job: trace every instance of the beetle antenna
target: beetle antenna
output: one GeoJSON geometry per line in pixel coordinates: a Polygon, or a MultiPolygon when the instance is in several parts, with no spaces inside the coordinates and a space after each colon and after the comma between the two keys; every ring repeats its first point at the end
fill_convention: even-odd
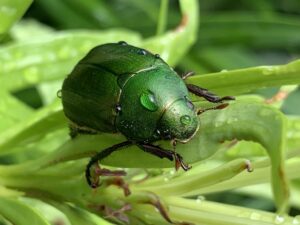
{"type": "Polygon", "coordinates": [[[217,110],[226,108],[229,104],[228,103],[225,103],[221,104],[217,106],[212,107],[204,109],[198,109],[197,114],[198,115],[199,115],[205,112],[206,111],[213,110],[217,110]]]}

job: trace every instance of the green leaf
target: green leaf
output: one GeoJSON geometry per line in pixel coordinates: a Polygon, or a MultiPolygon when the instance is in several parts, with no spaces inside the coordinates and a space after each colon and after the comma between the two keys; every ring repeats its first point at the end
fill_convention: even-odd
{"type": "Polygon", "coordinates": [[[0,47],[0,81],[2,85],[2,88],[9,90],[16,90],[28,86],[37,84],[46,81],[61,80],[69,74],[76,63],[92,48],[97,45],[109,42],[116,42],[122,40],[126,41],[135,45],[140,45],[140,36],[136,33],[119,29],[121,30],[99,31],[67,31],[45,36],[41,39],[28,40],[21,43],[12,44],[4,47],[0,47]]]}
{"type": "Polygon", "coordinates": [[[92,225],[113,225],[113,224],[105,220],[100,217],[85,210],[81,208],[73,206],[69,204],[62,204],[55,202],[51,202],[51,204],[64,213],[67,217],[72,225],[81,225],[85,224],[92,225]]]}
{"type": "Polygon", "coordinates": [[[299,30],[300,26],[299,20],[299,16],[295,16],[291,15],[272,12],[272,14],[266,15],[257,12],[235,11],[225,12],[210,14],[202,17],[201,32],[198,40],[201,46],[210,46],[234,44],[240,43],[247,47],[258,48],[287,49],[299,47],[300,34],[299,30]]]}
{"type": "Polygon", "coordinates": [[[18,199],[10,198],[0,197],[0,214],[6,218],[7,220],[16,225],[50,225],[50,223],[45,220],[45,219],[34,210],[25,204],[17,200],[18,199]]]}
{"type": "Polygon", "coordinates": [[[0,91],[0,100],[1,98],[0,107],[0,133],[7,130],[10,127],[18,123],[28,117],[33,111],[32,109],[24,104],[8,93],[4,91],[0,91]]]}
{"type": "Polygon", "coordinates": [[[16,21],[20,19],[32,2],[32,0],[17,0],[13,1],[9,0],[0,0],[0,19],[1,23],[0,28],[0,40],[1,40],[10,28],[16,21]]]}
{"type": "Polygon", "coordinates": [[[162,35],[153,37],[148,39],[143,42],[142,46],[145,48],[150,50],[155,53],[159,53],[164,60],[173,66],[186,54],[188,50],[194,43],[196,39],[197,30],[198,26],[198,1],[196,0],[184,1],[186,0],[181,0],[180,5],[182,16],[182,21],[180,25],[174,30],[162,35]],[[177,47],[180,46],[180,48],[177,47]]]}
{"type": "Polygon", "coordinates": [[[187,199],[176,197],[168,197],[163,199],[169,204],[170,210],[170,216],[179,220],[183,220],[190,219],[190,221],[196,224],[217,225],[221,224],[224,225],[273,225],[282,223],[288,225],[293,225],[299,223],[299,219],[289,216],[281,216],[268,212],[260,210],[253,209],[246,207],[234,206],[226,204],[215,202],[207,201],[200,198],[195,200],[191,199],[187,199]]]}
{"type": "Polygon", "coordinates": [[[67,123],[63,123],[66,121],[64,115],[60,110],[61,106],[60,102],[56,101],[52,105],[43,108],[33,113],[25,119],[24,118],[17,124],[11,128],[2,133],[0,140],[0,154],[10,153],[18,146],[20,151],[28,145],[35,144],[50,132],[52,132],[64,127],[67,126],[67,123]]]}
{"type": "Polygon", "coordinates": [[[276,86],[292,84],[300,84],[300,60],[297,60],[290,63],[284,65],[274,66],[261,66],[243,69],[234,70],[230,71],[223,71],[216,73],[192,76],[187,79],[187,83],[190,83],[204,87],[208,89],[221,95],[236,95],[249,92],[261,88],[272,87],[276,86]]]}
{"type": "MultiPolygon", "coordinates": [[[[181,154],[186,162],[196,162],[207,158],[214,154],[221,146],[222,141],[235,139],[256,141],[261,144],[266,150],[270,158],[272,166],[272,183],[275,200],[280,212],[285,211],[288,194],[288,188],[284,174],[283,161],[283,151],[285,147],[285,119],[281,113],[276,109],[270,106],[259,103],[249,102],[236,102],[223,110],[203,113],[200,118],[202,123],[200,131],[196,135],[188,144],[179,144],[176,151],[181,154]]],[[[125,139],[122,135],[112,134],[103,134],[99,135],[83,135],[73,140],[69,140],[53,153],[46,156],[35,162],[36,166],[48,166],[59,162],[93,155],[95,151],[100,151],[117,143],[124,141],[125,139]]],[[[129,147],[129,148],[119,151],[104,159],[101,163],[118,167],[139,167],[143,168],[166,167],[171,167],[175,165],[167,160],[163,160],[142,151],[136,147],[129,147]]],[[[42,126],[42,120],[37,123],[42,130],[39,129],[35,130],[41,134],[47,130],[56,127],[50,124],[42,126]]],[[[169,143],[164,142],[165,148],[171,148],[169,143]]],[[[46,117],[47,121],[53,122],[55,120],[50,120],[46,117]]]]}

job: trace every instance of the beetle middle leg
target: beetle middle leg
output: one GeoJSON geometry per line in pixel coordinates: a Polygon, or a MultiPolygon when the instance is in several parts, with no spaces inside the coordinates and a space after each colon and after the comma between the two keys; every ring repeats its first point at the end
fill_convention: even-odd
{"type": "Polygon", "coordinates": [[[152,154],[161,158],[166,158],[170,160],[171,161],[175,160],[175,165],[176,171],[180,167],[184,170],[186,171],[190,169],[191,167],[185,163],[184,164],[182,156],[174,151],[169,150],[161,148],[161,147],[148,143],[142,143],[144,142],[136,144],[141,148],[141,149],[148,153],[152,154]]]}
{"type": "Polygon", "coordinates": [[[98,161],[100,161],[108,156],[112,153],[118,150],[120,150],[128,146],[134,144],[130,141],[126,141],[119,143],[103,150],[91,158],[86,168],[85,174],[88,184],[93,188],[95,188],[99,186],[99,176],[123,176],[127,174],[125,172],[121,170],[113,171],[107,169],[103,169],[99,166],[98,161]]]}
{"type": "Polygon", "coordinates": [[[220,103],[224,101],[225,100],[234,100],[236,99],[232,96],[228,96],[220,97],[211,92],[210,93],[207,89],[191,84],[186,84],[187,87],[190,92],[200,97],[202,97],[206,99],[207,101],[215,103],[220,103]]]}
{"type": "MultiPolygon", "coordinates": [[[[224,100],[234,100],[236,99],[232,96],[230,96],[220,97],[204,88],[200,87],[196,85],[190,84],[186,84],[187,87],[190,92],[200,97],[202,97],[206,99],[207,101],[215,103],[219,103],[223,101],[224,100]]],[[[196,73],[192,72],[188,72],[184,74],[180,77],[184,80],[189,77],[194,75],[196,73]]]]}

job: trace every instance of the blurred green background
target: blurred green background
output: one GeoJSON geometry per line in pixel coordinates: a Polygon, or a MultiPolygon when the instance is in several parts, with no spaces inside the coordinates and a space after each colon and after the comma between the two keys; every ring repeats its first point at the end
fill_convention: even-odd
{"type": "MultiPolygon", "coordinates": [[[[200,20],[197,40],[195,44],[176,66],[176,70],[180,73],[191,71],[201,74],[254,66],[284,64],[294,59],[300,58],[300,0],[239,0],[234,1],[226,0],[202,0],[200,4],[200,20]]],[[[98,30],[116,28],[130,29],[138,32],[144,37],[154,36],[162,31],[157,26],[161,1],[156,0],[51,0],[35,0],[21,21],[26,32],[26,24],[41,23],[43,28],[43,32],[51,32],[55,30],[78,29],[93,29],[98,30]]],[[[247,195],[230,192],[220,194],[208,195],[207,199],[271,211],[275,210],[273,202],[267,198],[252,198],[247,195]]],[[[32,87],[14,92],[14,95],[35,109],[41,107],[43,103],[36,88],[32,87]]],[[[284,113],[289,114],[300,115],[300,91],[298,87],[287,98],[281,108],[284,113]]],[[[168,4],[168,17],[165,29],[176,29],[181,20],[178,1],[170,0],[168,4]]],[[[272,97],[278,90],[278,88],[268,88],[256,92],[268,98],[272,97]]],[[[13,29],[3,42],[8,43],[19,37],[22,29],[17,32],[13,29]]],[[[299,209],[292,209],[291,215],[300,214],[299,209]]],[[[27,31],[29,36],[34,37],[36,30],[31,32],[27,31]]],[[[40,24],[36,24],[41,29],[40,24]]]]}
{"type": "MultiPolygon", "coordinates": [[[[300,0],[262,0],[258,1],[242,0],[236,1],[224,0],[200,1],[200,25],[196,44],[192,48],[175,68],[181,73],[193,71],[199,74],[269,64],[267,65],[284,64],[299,57],[300,41],[300,0]]],[[[35,0],[27,12],[24,19],[37,21],[46,25],[45,29],[63,30],[68,29],[93,29],[98,30],[114,28],[123,28],[138,31],[144,38],[157,34],[157,25],[159,14],[160,0],[143,1],[139,0],[87,0],[83,1],[59,0],[35,0]]],[[[166,29],[175,29],[180,22],[180,17],[178,1],[172,0],[168,4],[169,8],[166,29]]],[[[300,91],[296,90],[286,100],[282,108],[286,114],[300,114],[300,104],[297,104],[300,96],[300,91]]],[[[40,107],[42,103],[33,89],[20,91],[16,94],[35,107],[40,107]]],[[[278,90],[275,88],[258,91],[265,96],[270,97],[278,90]]]]}

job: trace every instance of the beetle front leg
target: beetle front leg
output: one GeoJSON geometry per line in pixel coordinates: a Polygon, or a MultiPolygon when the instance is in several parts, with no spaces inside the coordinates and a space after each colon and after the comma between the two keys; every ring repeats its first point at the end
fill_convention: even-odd
{"type": "Polygon", "coordinates": [[[98,162],[105,158],[115,151],[123,149],[123,148],[133,144],[131,141],[126,141],[112,146],[98,153],[90,159],[90,160],[86,168],[85,174],[87,182],[92,188],[95,188],[99,186],[99,176],[123,176],[127,174],[125,172],[120,170],[114,171],[109,170],[104,168],[103,170],[99,165],[98,162]]]}
{"type": "Polygon", "coordinates": [[[141,149],[148,153],[152,154],[161,158],[166,158],[172,161],[175,159],[175,166],[176,170],[178,170],[180,166],[183,170],[188,171],[191,167],[187,164],[183,162],[183,160],[182,156],[174,151],[164,149],[158,146],[148,143],[142,143],[144,142],[136,144],[141,148],[141,149]]]}
{"type": "Polygon", "coordinates": [[[191,84],[186,84],[187,87],[190,92],[200,97],[202,97],[206,99],[207,101],[215,103],[220,103],[225,100],[234,100],[236,99],[232,96],[230,96],[220,97],[211,92],[210,93],[207,89],[191,84]]]}

